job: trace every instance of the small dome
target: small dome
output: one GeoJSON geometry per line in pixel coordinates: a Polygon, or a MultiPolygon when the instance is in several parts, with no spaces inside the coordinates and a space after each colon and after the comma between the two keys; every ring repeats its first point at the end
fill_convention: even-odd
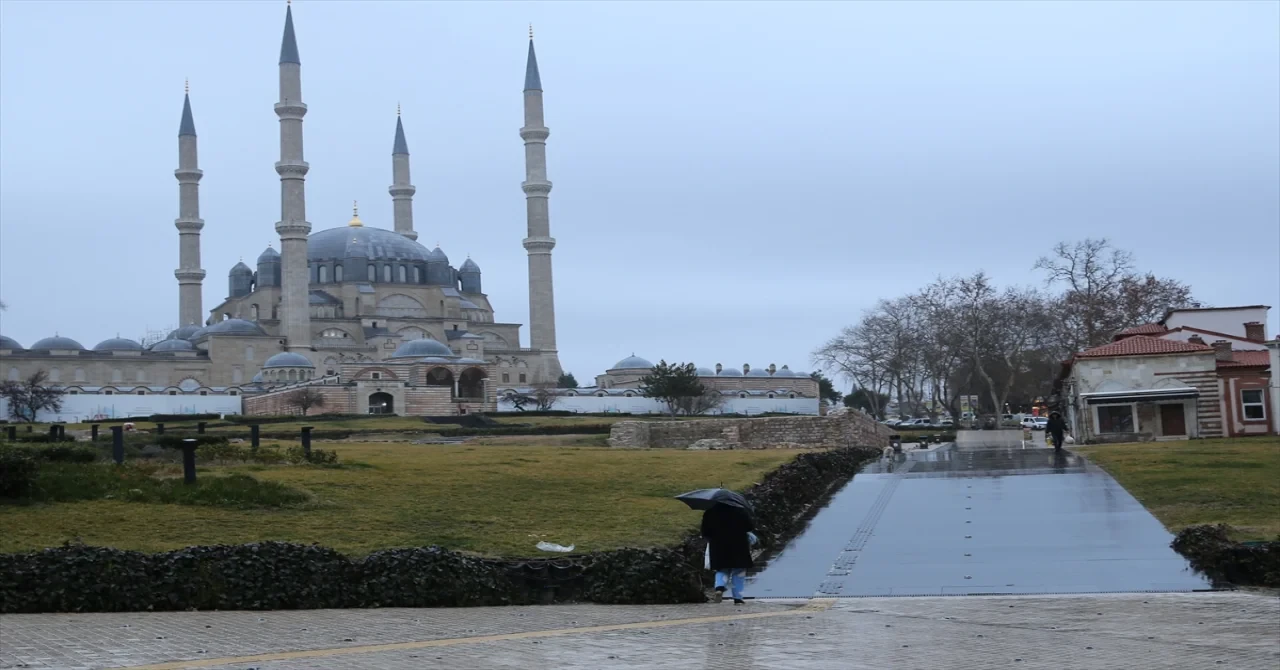
{"type": "MultiPolygon", "coordinates": [[[[368,261],[413,261],[418,262],[430,260],[428,251],[423,245],[392,230],[370,226],[361,225],[350,225],[318,231],[308,236],[308,258],[310,262],[342,261],[359,258],[368,261]]],[[[348,267],[347,271],[358,270],[353,276],[364,276],[363,268],[348,267]]]]}
{"type": "Polygon", "coordinates": [[[769,377],[771,376],[766,368],[752,368],[745,376],[752,377],[769,377]]]}
{"type": "Polygon", "coordinates": [[[276,368],[314,368],[315,366],[304,356],[300,354],[292,352],[282,352],[274,355],[267,359],[263,365],[263,369],[276,368]]]}
{"type": "Polygon", "coordinates": [[[718,376],[725,377],[742,377],[743,375],[742,371],[737,368],[731,368],[727,367],[722,369],[718,376]]]}
{"type": "Polygon", "coordinates": [[[6,336],[0,335],[0,349],[13,350],[23,350],[23,347],[16,341],[6,336]]]}
{"type": "Polygon", "coordinates": [[[233,318],[224,320],[206,327],[203,331],[203,335],[211,335],[218,334],[265,335],[265,331],[255,323],[247,320],[233,318]]]}
{"type": "Polygon", "coordinates": [[[792,376],[796,378],[809,378],[810,374],[808,373],[793,371],[792,376]]]}
{"type": "Polygon", "coordinates": [[[32,345],[31,350],[84,350],[84,347],[76,341],[70,338],[57,336],[41,339],[32,345]]]}
{"type": "Polygon", "coordinates": [[[142,344],[126,338],[115,337],[117,338],[110,338],[99,343],[92,349],[95,351],[139,351],[143,350],[142,344]]]}
{"type": "Polygon", "coordinates": [[[252,269],[241,261],[236,264],[230,271],[229,274],[233,276],[242,275],[252,275],[253,271],[252,269]]]}
{"type": "Polygon", "coordinates": [[[263,372],[259,372],[251,379],[251,383],[260,384],[264,382],[263,372]]]}
{"type": "Polygon", "coordinates": [[[467,258],[459,268],[459,272],[471,272],[480,273],[481,271],[478,265],[471,259],[467,258]]]}
{"type": "Polygon", "coordinates": [[[423,338],[402,343],[390,358],[418,358],[431,356],[446,357],[455,357],[454,352],[445,344],[430,338],[423,338]]]}
{"type": "Polygon", "coordinates": [[[712,377],[716,376],[714,369],[703,367],[697,367],[696,372],[697,376],[701,376],[712,377]]]}
{"type": "Polygon", "coordinates": [[[449,260],[447,256],[439,246],[430,251],[427,258],[427,262],[440,262],[448,264],[449,260]]]}
{"type": "Polygon", "coordinates": [[[188,340],[182,339],[169,339],[156,343],[151,347],[151,351],[159,352],[192,351],[195,347],[188,340]]]}
{"type": "Polygon", "coordinates": [[[633,354],[617,362],[611,369],[651,369],[655,366],[647,360],[633,354]]]}
{"type": "Polygon", "coordinates": [[[273,261],[280,261],[280,254],[273,248],[269,246],[268,248],[261,253],[257,260],[258,263],[273,261]]]}
{"type": "Polygon", "coordinates": [[[795,377],[795,374],[785,366],[775,371],[772,377],[779,378],[791,378],[795,377]]]}
{"type": "Polygon", "coordinates": [[[195,325],[191,325],[183,326],[169,333],[167,339],[180,339],[187,340],[192,339],[195,334],[196,333],[201,330],[201,326],[195,325]]]}

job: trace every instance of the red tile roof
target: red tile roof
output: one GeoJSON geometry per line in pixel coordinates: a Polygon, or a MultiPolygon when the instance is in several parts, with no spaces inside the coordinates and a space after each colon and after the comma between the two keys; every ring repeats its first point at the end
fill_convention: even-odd
{"type": "Polygon", "coordinates": [[[1264,350],[1232,350],[1233,360],[1229,361],[1217,361],[1217,368],[1232,367],[1270,367],[1269,351],[1264,350]]]}
{"type": "Polygon", "coordinates": [[[1114,336],[1113,340],[1118,340],[1128,336],[1141,335],[1160,335],[1169,332],[1167,328],[1163,325],[1158,323],[1148,323],[1123,330],[1119,332],[1114,336]]]}
{"type": "Polygon", "coordinates": [[[1160,339],[1143,335],[1134,335],[1118,341],[1081,352],[1077,354],[1078,358],[1113,357],[1213,352],[1213,348],[1207,345],[1171,340],[1160,339]]]}

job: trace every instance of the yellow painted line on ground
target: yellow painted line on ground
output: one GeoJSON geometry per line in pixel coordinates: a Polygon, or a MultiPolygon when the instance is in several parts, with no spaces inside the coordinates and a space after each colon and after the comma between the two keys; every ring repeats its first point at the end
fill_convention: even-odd
{"type": "Polygon", "coordinates": [[[150,665],[128,667],[123,670],[174,670],[235,664],[382,652],[411,650],[514,640],[534,639],[578,634],[671,627],[695,624],[702,624],[789,616],[825,611],[835,603],[835,599],[812,599],[801,607],[778,611],[650,621],[502,634],[333,648],[168,662],[150,665]]]}

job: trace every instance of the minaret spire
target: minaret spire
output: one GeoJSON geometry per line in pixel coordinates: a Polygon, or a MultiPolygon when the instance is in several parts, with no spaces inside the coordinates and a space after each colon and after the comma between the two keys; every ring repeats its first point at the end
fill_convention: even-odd
{"type": "Polygon", "coordinates": [[[413,219],[412,199],[416,189],[410,182],[409,152],[398,103],[397,108],[397,117],[392,157],[393,169],[393,182],[389,189],[393,202],[393,210],[394,230],[409,239],[416,240],[419,234],[414,230],[413,219]]]}
{"type": "Polygon", "coordinates": [[[184,100],[178,137],[179,163],[175,176],[179,184],[179,217],[174,221],[179,233],[179,267],[175,272],[179,287],[179,327],[203,324],[202,291],[202,281],[206,274],[200,267],[200,232],[204,224],[199,215],[198,185],[203,173],[198,167],[197,139],[189,95],[189,83],[184,83],[184,100]]]}
{"type": "Polygon", "coordinates": [[[300,62],[290,5],[286,11],[279,66],[279,84],[280,100],[275,106],[275,111],[280,120],[281,156],[275,166],[281,181],[281,219],[275,226],[281,245],[282,322],[280,332],[290,350],[309,349],[311,345],[307,238],[312,226],[306,221],[305,180],[309,167],[304,159],[302,122],[308,107],[302,102],[300,62]]]}
{"type": "Polygon", "coordinates": [[[525,144],[526,178],[521,187],[526,194],[528,235],[522,242],[528,254],[531,348],[545,352],[544,380],[556,380],[561,372],[556,350],[553,284],[551,254],[556,242],[550,235],[548,199],[552,184],[547,178],[546,143],[549,132],[544,123],[543,94],[530,26],[530,38],[524,90],[524,124],[519,133],[525,144]]]}

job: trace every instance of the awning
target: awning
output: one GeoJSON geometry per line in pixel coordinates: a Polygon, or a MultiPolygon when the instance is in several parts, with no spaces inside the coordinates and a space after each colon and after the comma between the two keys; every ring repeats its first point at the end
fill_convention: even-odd
{"type": "Polygon", "coordinates": [[[1079,395],[1086,403],[1092,405],[1185,400],[1199,397],[1199,390],[1191,387],[1181,388],[1144,389],[1134,390],[1084,393],[1079,395]]]}

